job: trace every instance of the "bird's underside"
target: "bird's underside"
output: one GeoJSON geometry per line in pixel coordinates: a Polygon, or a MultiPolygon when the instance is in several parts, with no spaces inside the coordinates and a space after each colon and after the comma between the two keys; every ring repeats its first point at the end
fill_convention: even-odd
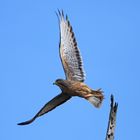
{"type": "Polygon", "coordinates": [[[84,98],[94,105],[94,106],[98,108],[101,104],[103,99],[103,95],[101,90],[93,90],[83,83],[85,78],[85,73],[83,68],[83,64],[79,49],[78,48],[74,33],[67,16],[65,18],[63,11],[62,12],[58,11],[57,15],[59,20],[60,34],[60,40],[59,49],[61,61],[63,66],[66,77],[66,80],[61,79],[57,79],[55,82],[56,85],[59,86],[62,92],[62,93],[58,95],[51,100],[43,106],[43,108],[31,119],[27,121],[20,123],[17,124],[20,125],[26,125],[31,123],[37,118],[52,110],[58,106],[62,104],[68,100],[73,96],[78,96],[84,98]]]}

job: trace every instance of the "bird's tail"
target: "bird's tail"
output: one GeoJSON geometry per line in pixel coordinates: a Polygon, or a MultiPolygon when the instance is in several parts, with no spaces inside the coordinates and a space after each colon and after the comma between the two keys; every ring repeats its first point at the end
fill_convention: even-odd
{"type": "Polygon", "coordinates": [[[104,98],[103,93],[102,95],[103,91],[101,91],[101,89],[96,90],[98,91],[92,90],[91,94],[92,92],[92,96],[88,97],[87,96],[87,100],[91,103],[96,107],[99,108],[101,105],[104,98]]]}

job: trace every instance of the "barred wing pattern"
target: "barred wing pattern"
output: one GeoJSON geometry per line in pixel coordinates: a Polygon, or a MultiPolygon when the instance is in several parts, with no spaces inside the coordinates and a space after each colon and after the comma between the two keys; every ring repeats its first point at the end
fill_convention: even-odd
{"type": "Polygon", "coordinates": [[[73,29],[72,31],[72,26],[71,26],[67,16],[66,17],[65,19],[63,12],[64,11],[60,12],[59,10],[58,19],[59,17],[60,29],[60,55],[63,67],[65,72],[66,78],[67,80],[71,80],[83,82],[85,78],[85,74],[83,68],[82,58],[81,58],[79,49],[78,49],[76,40],[74,34],[73,29]]]}

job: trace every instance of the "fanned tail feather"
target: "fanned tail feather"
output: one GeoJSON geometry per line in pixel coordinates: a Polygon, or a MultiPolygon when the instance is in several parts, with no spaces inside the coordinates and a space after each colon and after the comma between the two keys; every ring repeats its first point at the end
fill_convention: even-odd
{"type": "Polygon", "coordinates": [[[92,90],[92,94],[94,94],[86,99],[96,107],[99,108],[101,105],[104,98],[103,93],[102,95],[103,90],[102,92],[100,88],[99,90],[96,91],[92,90]]]}

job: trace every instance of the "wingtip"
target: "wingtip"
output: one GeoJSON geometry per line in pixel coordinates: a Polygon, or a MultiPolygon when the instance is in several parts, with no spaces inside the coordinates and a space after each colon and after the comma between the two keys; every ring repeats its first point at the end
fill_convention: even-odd
{"type": "Polygon", "coordinates": [[[36,119],[34,117],[33,119],[23,122],[16,124],[19,125],[27,125],[31,123],[36,119]]]}
{"type": "Polygon", "coordinates": [[[58,18],[63,19],[65,18],[65,15],[63,9],[62,10],[58,9],[57,8],[57,12],[55,12],[58,18]]]}
{"type": "Polygon", "coordinates": [[[17,125],[26,125],[23,121],[22,123],[18,123],[17,125]]]}
{"type": "Polygon", "coordinates": [[[59,9],[57,9],[58,11],[59,16],[61,16],[61,13],[59,9]]]}

